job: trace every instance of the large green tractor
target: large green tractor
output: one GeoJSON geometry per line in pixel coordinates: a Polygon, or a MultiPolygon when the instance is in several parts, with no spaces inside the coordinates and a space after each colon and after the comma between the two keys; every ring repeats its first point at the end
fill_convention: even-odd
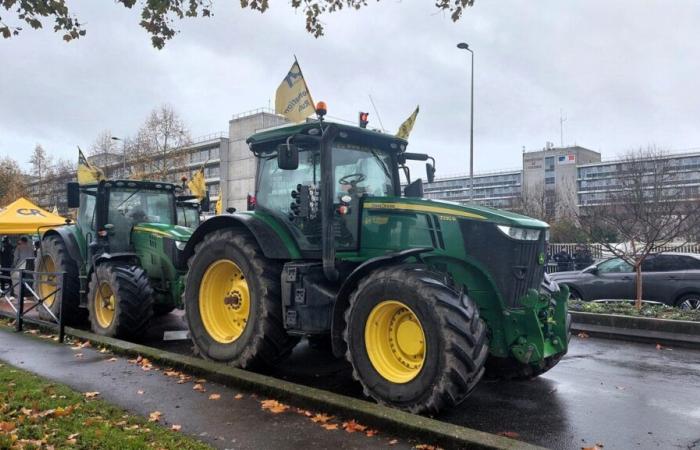
{"type": "MultiPolygon", "coordinates": [[[[168,313],[181,304],[186,259],[181,258],[192,229],[177,225],[176,193],[180,188],[170,183],[123,180],[113,180],[91,185],[68,184],[68,207],[78,208],[76,223],[55,228],[43,233],[38,265],[40,272],[66,272],[65,289],[44,302],[56,316],[63,301],[64,322],[69,323],[80,323],[88,316],[94,333],[114,337],[138,337],[153,316],[168,313]]],[[[45,294],[49,296],[52,286],[47,284],[45,294]]]]}
{"type": "MultiPolygon", "coordinates": [[[[317,122],[278,128],[254,134],[247,141],[258,162],[255,210],[214,217],[202,223],[194,232],[184,252],[189,262],[184,298],[186,315],[195,349],[204,357],[246,368],[274,364],[287,355],[302,336],[329,340],[335,356],[347,358],[365,393],[379,402],[413,412],[433,412],[462,402],[486,373],[494,377],[527,379],[541,374],[554,366],[567,351],[569,332],[566,291],[544,284],[548,226],[543,222],[505,211],[422,199],[422,180],[411,182],[406,160],[429,161],[429,155],[406,152],[407,142],[394,136],[345,125],[317,122]],[[402,194],[399,174],[402,170],[410,180],[402,194]]],[[[434,164],[426,163],[429,181],[434,173],[434,164]]]]}

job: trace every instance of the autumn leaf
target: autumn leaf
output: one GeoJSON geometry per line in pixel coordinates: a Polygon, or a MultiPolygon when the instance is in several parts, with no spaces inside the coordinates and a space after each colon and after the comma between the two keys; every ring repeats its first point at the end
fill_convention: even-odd
{"type": "Polygon", "coordinates": [[[442,450],[442,448],[440,447],[435,446],[426,444],[418,444],[420,445],[416,445],[414,448],[418,450],[442,450]]]}
{"type": "Polygon", "coordinates": [[[512,431],[504,431],[496,433],[498,434],[498,435],[514,439],[518,439],[520,435],[519,434],[519,433],[512,431]]]}
{"type": "Polygon", "coordinates": [[[206,390],[201,383],[197,383],[193,386],[193,390],[200,392],[206,392],[206,390]]]}
{"type": "Polygon", "coordinates": [[[330,424],[324,423],[320,425],[327,430],[338,430],[338,424],[330,424]]]}
{"type": "Polygon", "coordinates": [[[396,445],[398,442],[398,440],[397,439],[393,439],[389,441],[388,444],[394,446],[392,445],[396,445]]]}
{"type": "Polygon", "coordinates": [[[159,411],[154,411],[149,414],[149,422],[159,422],[162,415],[163,414],[159,411]]]}
{"type": "Polygon", "coordinates": [[[94,392],[85,392],[84,395],[86,399],[89,399],[94,398],[100,394],[101,393],[96,391],[94,392]]]}
{"type": "Polygon", "coordinates": [[[108,359],[107,358],[106,362],[113,362],[117,361],[117,358],[115,357],[113,357],[108,359]]]}
{"type": "Polygon", "coordinates": [[[269,399],[271,400],[265,400],[261,402],[262,409],[267,410],[275,414],[281,413],[287,410],[289,406],[279,402],[276,400],[269,399]]]}
{"type": "Polygon", "coordinates": [[[99,353],[107,353],[108,351],[109,350],[105,347],[101,347],[99,351],[99,353]]]}
{"type": "Polygon", "coordinates": [[[6,432],[10,432],[14,430],[16,428],[16,424],[12,422],[0,422],[0,431],[6,432]]]}
{"type": "Polygon", "coordinates": [[[582,331],[583,332],[580,332],[576,335],[580,338],[585,339],[590,337],[586,332],[582,331]]]}
{"type": "Polygon", "coordinates": [[[602,444],[597,444],[591,447],[582,447],[582,450],[602,450],[602,444]]]}
{"type": "Polygon", "coordinates": [[[77,437],[78,437],[80,433],[75,433],[70,435],[69,435],[67,439],[66,440],[66,444],[71,445],[76,445],[77,443],[77,437]]]}
{"type": "Polygon", "coordinates": [[[319,413],[312,417],[311,420],[316,423],[326,423],[334,417],[332,416],[327,416],[329,415],[319,413]]]}
{"type": "Polygon", "coordinates": [[[239,400],[243,398],[243,395],[239,393],[240,394],[236,394],[234,397],[234,399],[239,400]]]}
{"type": "Polygon", "coordinates": [[[83,353],[77,353],[73,356],[75,356],[75,358],[81,358],[83,357],[83,353]]]}
{"type": "Polygon", "coordinates": [[[365,434],[366,434],[367,437],[372,437],[378,434],[378,430],[369,429],[371,430],[367,430],[365,434]]]}
{"type": "Polygon", "coordinates": [[[172,370],[166,370],[162,373],[166,376],[171,377],[179,377],[180,375],[180,373],[176,371],[172,370]]]}
{"type": "Polygon", "coordinates": [[[199,379],[195,380],[195,383],[198,383],[203,384],[207,382],[207,380],[205,379],[199,379]]]}
{"type": "Polygon", "coordinates": [[[137,390],[137,394],[139,395],[143,395],[144,393],[144,391],[142,390],[137,390]]]}
{"type": "Polygon", "coordinates": [[[367,427],[358,423],[354,420],[349,420],[351,421],[344,422],[342,425],[346,432],[351,433],[358,432],[356,431],[363,432],[367,429],[367,427]]]}
{"type": "Polygon", "coordinates": [[[219,400],[221,396],[219,395],[221,394],[210,394],[209,399],[210,400],[219,400]]]}
{"type": "Polygon", "coordinates": [[[181,430],[181,425],[174,424],[171,426],[171,430],[177,432],[181,430]]]}

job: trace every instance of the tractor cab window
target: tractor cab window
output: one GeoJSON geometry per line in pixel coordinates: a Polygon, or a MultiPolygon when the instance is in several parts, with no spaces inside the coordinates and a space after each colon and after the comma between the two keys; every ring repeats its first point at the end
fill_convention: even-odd
{"type": "Polygon", "coordinates": [[[199,224],[200,220],[198,208],[187,205],[179,205],[177,209],[177,214],[178,218],[177,221],[178,225],[192,228],[196,228],[199,224]]]}
{"type": "Polygon", "coordinates": [[[344,196],[350,195],[354,199],[365,195],[382,197],[394,195],[394,185],[391,167],[392,163],[391,157],[385,153],[369,148],[340,142],[333,145],[333,153],[335,188],[334,202],[339,203],[344,196]]]}
{"type": "Polygon", "coordinates": [[[86,231],[90,230],[94,231],[95,227],[95,219],[96,191],[95,189],[87,189],[80,192],[80,205],[77,219],[81,229],[86,231]]]}
{"type": "Polygon", "coordinates": [[[170,192],[158,190],[136,189],[123,189],[115,188],[110,191],[109,204],[108,222],[113,224],[115,228],[126,225],[127,230],[132,225],[139,223],[156,223],[173,225],[174,219],[174,200],[170,192]]]}

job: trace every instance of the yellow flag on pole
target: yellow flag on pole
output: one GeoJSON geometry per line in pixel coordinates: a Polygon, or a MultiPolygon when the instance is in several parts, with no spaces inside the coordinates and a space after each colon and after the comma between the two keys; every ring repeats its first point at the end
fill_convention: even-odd
{"type": "Polygon", "coordinates": [[[201,167],[192,177],[191,181],[188,181],[187,185],[193,195],[197,197],[200,201],[206,197],[206,188],[204,172],[204,167],[201,167]]]}
{"type": "Polygon", "coordinates": [[[222,212],[222,194],[220,193],[215,205],[215,213],[216,215],[220,215],[222,212]]]}
{"type": "Polygon", "coordinates": [[[307,85],[304,79],[298,61],[295,60],[291,68],[276,91],[275,109],[276,113],[284,116],[292,122],[302,122],[308,117],[315,113],[314,103],[307,85]]]}
{"type": "Polygon", "coordinates": [[[412,130],[416,120],[419,109],[418,105],[415,110],[401,125],[396,135],[397,137],[402,139],[407,140],[412,130]]]}
{"type": "Polygon", "coordinates": [[[79,158],[77,172],[77,180],[80,185],[93,184],[106,179],[103,171],[99,168],[91,164],[84,155],[78,146],[79,154],[79,158]]]}

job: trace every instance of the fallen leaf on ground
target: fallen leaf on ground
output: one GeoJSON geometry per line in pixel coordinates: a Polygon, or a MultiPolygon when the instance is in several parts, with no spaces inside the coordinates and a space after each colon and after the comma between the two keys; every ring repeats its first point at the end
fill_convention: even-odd
{"type": "Polygon", "coordinates": [[[16,424],[13,422],[0,422],[0,431],[6,432],[10,432],[14,430],[16,428],[16,424]]]}
{"type": "Polygon", "coordinates": [[[621,390],[625,390],[625,387],[623,386],[616,386],[616,389],[621,390]]]}
{"type": "Polygon", "coordinates": [[[326,423],[333,418],[333,416],[329,416],[325,414],[319,413],[312,417],[311,420],[316,423],[326,423]]]}
{"type": "Polygon", "coordinates": [[[338,424],[327,424],[325,423],[320,425],[327,430],[338,430],[338,424]]]}
{"type": "Polygon", "coordinates": [[[419,444],[414,447],[414,448],[418,450],[442,450],[441,447],[425,444],[419,444]]]}
{"type": "Polygon", "coordinates": [[[503,431],[497,433],[498,435],[510,438],[515,439],[519,438],[519,433],[512,431],[503,431]]]}
{"type": "Polygon", "coordinates": [[[602,450],[602,446],[598,446],[597,444],[592,447],[582,447],[582,450],[602,450]]]}
{"type": "Polygon", "coordinates": [[[108,351],[109,350],[105,347],[101,347],[99,351],[101,353],[107,353],[108,351]]]}
{"type": "Polygon", "coordinates": [[[106,360],[108,362],[113,362],[117,361],[117,358],[115,357],[113,357],[106,360]]]}
{"type": "Polygon", "coordinates": [[[261,403],[262,409],[267,410],[273,413],[278,414],[283,412],[287,410],[289,406],[279,402],[276,400],[269,399],[271,400],[263,400],[261,403]]]}
{"type": "Polygon", "coordinates": [[[179,377],[180,375],[180,373],[176,371],[172,370],[166,370],[162,373],[166,376],[171,377],[179,377]]]}
{"type": "Polygon", "coordinates": [[[206,392],[206,390],[201,383],[197,383],[193,386],[193,390],[200,392],[206,392]]]}
{"type": "Polygon", "coordinates": [[[159,411],[154,411],[149,414],[149,421],[152,422],[159,422],[162,415],[163,414],[159,411]]]}
{"type": "Polygon", "coordinates": [[[66,441],[66,444],[73,445],[77,444],[77,437],[78,437],[80,433],[75,433],[70,435],[69,435],[66,441]]]}
{"type": "Polygon", "coordinates": [[[174,424],[171,426],[171,430],[174,431],[180,431],[181,429],[181,425],[174,424]]]}
{"type": "Polygon", "coordinates": [[[101,393],[96,391],[94,392],[85,392],[84,395],[87,399],[93,398],[99,395],[101,393]]]}
{"type": "Polygon", "coordinates": [[[315,415],[311,412],[311,411],[300,408],[296,408],[296,412],[307,417],[311,417],[315,415]]]}
{"type": "Polygon", "coordinates": [[[202,384],[207,382],[207,380],[205,379],[199,379],[195,380],[195,383],[202,383],[202,384]]]}
{"type": "Polygon", "coordinates": [[[353,433],[358,431],[363,432],[367,429],[367,427],[358,423],[354,420],[349,420],[351,421],[344,422],[342,425],[346,432],[351,433],[353,433]]]}
{"type": "Polygon", "coordinates": [[[239,400],[243,398],[243,395],[239,393],[240,394],[236,394],[234,397],[234,399],[239,400]]]}
{"type": "Polygon", "coordinates": [[[365,434],[366,434],[367,437],[372,437],[378,434],[378,430],[369,429],[371,430],[367,430],[365,434]]]}
{"type": "Polygon", "coordinates": [[[137,394],[139,395],[143,395],[144,393],[144,391],[142,390],[137,390],[137,394]]]}
{"type": "Polygon", "coordinates": [[[398,443],[398,440],[397,439],[393,439],[388,442],[389,445],[394,445],[398,443]]]}
{"type": "Polygon", "coordinates": [[[582,331],[577,334],[578,337],[583,339],[591,337],[587,334],[588,333],[582,331]]]}
{"type": "Polygon", "coordinates": [[[210,394],[209,399],[210,400],[219,400],[221,396],[219,395],[221,394],[210,394]]]}
{"type": "Polygon", "coordinates": [[[76,353],[74,356],[77,358],[82,358],[83,356],[83,354],[81,353],[76,353]]]}

